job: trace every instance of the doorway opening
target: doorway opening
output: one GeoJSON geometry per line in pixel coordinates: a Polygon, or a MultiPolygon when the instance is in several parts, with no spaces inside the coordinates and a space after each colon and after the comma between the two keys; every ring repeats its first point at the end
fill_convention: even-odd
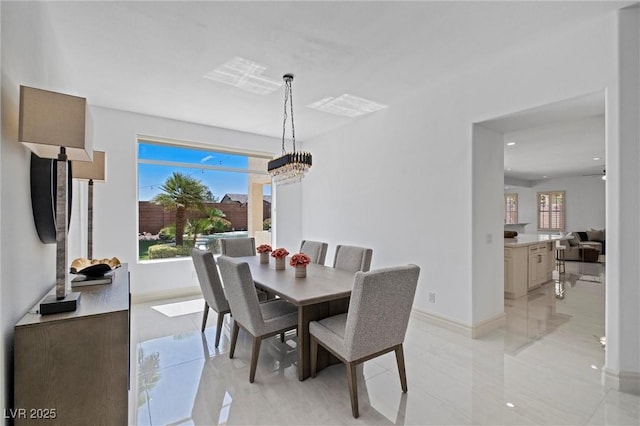
{"type": "MultiPolygon", "coordinates": [[[[509,198],[509,222],[518,227],[519,234],[534,237],[566,236],[570,232],[605,231],[606,215],[605,201],[606,181],[601,178],[602,170],[606,169],[606,136],[605,95],[602,91],[511,114],[474,124],[473,141],[473,288],[474,322],[481,321],[483,312],[497,312],[503,305],[508,329],[510,311],[516,309],[527,314],[526,336],[519,335],[508,343],[510,350],[515,351],[562,324],[579,309],[569,297],[572,291],[585,291],[598,306],[590,306],[592,320],[595,311],[598,318],[591,324],[592,344],[600,347],[600,337],[604,336],[606,318],[605,305],[606,257],[605,238],[601,242],[603,252],[599,263],[588,265],[578,262],[561,276],[555,271],[544,285],[515,300],[504,299],[508,251],[500,241],[494,241],[493,235],[502,235],[505,228],[506,194],[509,198]],[[554,194],[563,192],[562,203],[554,210],[551,202],[541,207],[539,194],[554,194]],[[584,267],[595,270],[600,279],[598,283],[582,280],[584,267]],[[541,219],[555,217],[555,228],[541,219]],[[486,288],[494,290],[487,296],[486,288]]],[[[548,261],[545,274],[555,266],[555,245],[548,261]]],[[[529,264],[525,261],[520,267],[527,269],[525,279],[529,277],[529,264]]]]}

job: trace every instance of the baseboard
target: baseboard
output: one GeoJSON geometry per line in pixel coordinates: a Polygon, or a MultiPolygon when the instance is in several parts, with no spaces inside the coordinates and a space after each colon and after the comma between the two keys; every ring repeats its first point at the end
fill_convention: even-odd
{"type": "Polygon", "coordinates": [[[503,313],[482,322],[474,326],[470,326],[447,317],[436,314],[423,311],[413,308],[411,314],[411,316],[418,320],[424,321],[468,337],[474,339],[476,339],[484,336],[491,332],[504,326],[505,322],[505,314],[503,313]]]}
{"type": "Polygon", "coordinates": [[[446,329],[471,338],[473,334],[472,331],[472,327],[447,317],[419,310],[414,308],[411,312],[411,317],[446,329]]]}
{"type": "Polygon", "coordinates": [[[472,327],[472,338],[475,339],[485,336],[493,331],[504,327],[506,320],[506,316],[504,312],[492,318],[482,321],[472,327]]]}
{"type": "Polygon", "coordinates": [[[640,373],[636,372],[617,372],[606,369],[603,372],[602,379],[603,385],[608,388],[631,394],[640,395],[640,373]]]}
{"type": "Polygon", "coordinates": [[[162,291],[153,292],[138,294],[132,294],[132,303],[142,303],[166,299],[193,296],[198,296],[202,297],[202,293],[199,286],[191,286],[177,289],[173,289],[162,291]]]}

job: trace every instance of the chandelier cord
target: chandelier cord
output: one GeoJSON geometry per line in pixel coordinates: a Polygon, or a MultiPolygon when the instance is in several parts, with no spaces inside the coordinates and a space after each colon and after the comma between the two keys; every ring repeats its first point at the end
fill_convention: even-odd
{"type": "Polygon", "coordinates": [[[285,154],[286,153],[285,144],[286,128],[286,124],[288,116],[287,111],[287,103],[290,102],[290,110],[292,133],[292,137],[293,153],[297,152],[296,151],[295,144],[295,130],[293,110],[293,105],[292,86],[291,84],[292,78],[285,78],[284,108],[283,120],[282,149],[282,153],[285,154]]]}
{"type": "Polygon", "coordinates": [[[289,93],[290,111],[291,119],[292,135],[292,139],[293,153],[295,154],[296,150],[295,131],[294,120],[293,103],[292,84],[292,80],[288,80],[287,85],[289,93]]]}
{"type": "MultiPolygon", "coordinates": [[[[287,111],[288,91],[286,87],[285,86],[284,99],[284,116],[282,128],[282,153],[284,154],[286,153],[285,148],[285,137],[286,131],[287,111]]],[[[285,84],[286,86],[286,81],[285,84]]]]}

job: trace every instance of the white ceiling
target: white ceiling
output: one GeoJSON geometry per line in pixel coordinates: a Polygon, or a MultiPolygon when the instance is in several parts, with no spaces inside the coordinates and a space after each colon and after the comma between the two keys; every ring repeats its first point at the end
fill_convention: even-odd
{"type": "MultiPolygon", "coordinates": [[[[277,137],[282,136],[282,90],[263,96],[203,78],[205,74],[234,57],[249,59],[266,67],[263,75],[278,81],[287,71],[296,75],[293,85],[297,137],[303,141],[358,119],[337,116],[305,107],[323,98],[347,93],[393,107],[397,103],[454,75],[542,37],[554,35],[632,3],[611,1],[591,2],[272,2],[154,2],[50,2],[47,8],[55,40],[62,50],[61,58],[73,81],[77,94],[86,97],[91,104],[277,137]]],[[[506,129],[521,128],[520,124],[498,123],[506,129]]]]}
{"type": "Polygon", "coordinates": [[[605,168],[605,95],[603,91],[519,112],[481,123],[481,124],[504,134],[504,155],[505,177],[527,181],[594,174],[602,174],[605,168]]]}

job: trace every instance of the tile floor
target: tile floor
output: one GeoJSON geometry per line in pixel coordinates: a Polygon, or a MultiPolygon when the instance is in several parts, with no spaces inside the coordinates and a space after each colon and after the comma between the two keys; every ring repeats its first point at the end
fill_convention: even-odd
{"type": "Polygon", "coordinates": [[[321,371],[315,379],[297,381],[295,365],[295,335],[289,336],[284,344],[276,337],[263,342],[255,383],[248,383],[250,342],[244,333],[240,333],[235,360],[228,359],[229,331],[228,322],[218,350],[213,347],[216,317],[211,311],[207,331],[201,335],[202,302],[180,299],[133,305],[132,313],[132,380],[130,423],[141,425],[294,424],[431,424],[460,425],[471,424],[640,425],[640,397],[605,389],[601,384],[601,368],[604,362],[604,351],[599,340],[604,332],[604,277],[602,265],[567,262],[567,272],[560,281],[553,281],[519,299],[505,301],[506,326],[481,339],[473,340],[420,320],[411,319],[405,342],[405,353],[409,392],[401,393],[394,355],[389,354],[363,364],[359,372],[360,419],[352,419],[344,366],[336,365],[321,371]]]}

